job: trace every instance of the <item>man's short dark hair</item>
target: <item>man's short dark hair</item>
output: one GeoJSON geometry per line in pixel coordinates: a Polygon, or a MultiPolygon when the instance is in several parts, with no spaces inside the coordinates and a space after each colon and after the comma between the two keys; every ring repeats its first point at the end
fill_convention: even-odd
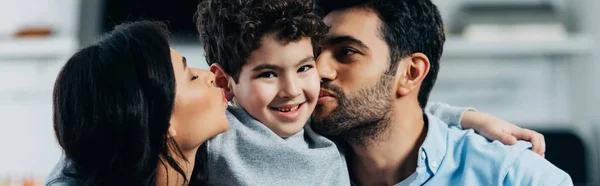
{"type": "Polygon", "coordinates": [[[423,81],[419,91],[418,100],[423,109],[426,104],[431,91],[435,83],[439,69],[439,61],[442,55],[445,38],[442,19],[436,6],[429,0],[318,0],[317,4],[325,16],[332,11],[354,8],[362,8],[374,11],[379,17],[382,23],[380,30],[382,38],[389,46],[391,62],[390,69],[392,71],[397,68],[398,62],[401,59],[417,52],[425,54],[430,59],[430,69],[428,74],[423,81]]]}
{"type": "Polygon", "coordinates": [[[278,32],[278,39],[285,42],[296,41],[304,37],[318,38],[323,36],[327,33],[328,28],[314,12],[314,4],[312,0],[203,0],[198,6],[196,14],[196,22],[198,30],[200,33],[200,38],[204,45],[206,58],[209,65],[216,63],[221,65],[226,73],[232,76],[237,83],[240,72],[251,52],[260,48],[262,37],[266,34],[272,32],[278,32]]]}

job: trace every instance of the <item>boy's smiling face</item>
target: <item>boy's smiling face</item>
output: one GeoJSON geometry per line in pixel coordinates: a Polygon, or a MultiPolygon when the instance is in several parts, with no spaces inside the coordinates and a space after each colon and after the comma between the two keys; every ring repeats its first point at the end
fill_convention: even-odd
{"type": "Polygon", "coordinates": [[[277,33],[270,33],[264,35],[261,39],[261,44],[260,48],[252,52],[248,58],[246,63],[241,69],[237,84],[230,76],[229,81],[231,89],[237,103],[256,119],[264,124],[281,137],[288,137],[295,134],[301,130],[306,123],[315,107],[319,92],[320,86],[320,79],[315,67],[315,63],[313,50],[311,39],[307,37],[302,38],[296,41],[286,42],[277,40],[277,33]]]}

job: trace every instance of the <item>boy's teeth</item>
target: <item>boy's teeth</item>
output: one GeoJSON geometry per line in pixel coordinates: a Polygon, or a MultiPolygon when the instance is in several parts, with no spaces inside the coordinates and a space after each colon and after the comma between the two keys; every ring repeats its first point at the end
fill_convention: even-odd
{"type": "Polygon", "coordinates": [[[277,108],[278,111],[284,112],[288,112],[297,110],[300,106],[301,105],[297,105],[297,106],[290,108],[277,108]]]}

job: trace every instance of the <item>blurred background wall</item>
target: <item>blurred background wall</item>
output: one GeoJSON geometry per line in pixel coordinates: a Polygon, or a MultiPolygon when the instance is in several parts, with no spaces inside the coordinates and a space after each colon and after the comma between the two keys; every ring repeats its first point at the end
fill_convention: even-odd
{"type": "MultiPolygon", "coordinates": [[[[546,158],[570,174],[577,185],[600,185],[600,82],[600,23],[596,18],[600,17],[600,0],[434,0],[443,15],[447,32],[447,39],[441,63],[441,71],[430,100],[444,102],[458,106],[471,106],[521,126],[539,131],[545,134],[547,146],[546,158]]],[[[147,18],[169,22],[173,33],[173,47],[188,58],[189,65],[207,69],[201,45],[197,38],[193,17],[197,1],[135,0],[0,0],[0,97],[0,185],[26,185],[44,180],[62,154],[53,135],[51,100],[53,82],[62,64],[79,48],[93,42],[103,32],[123,21],[147,18]]]]}

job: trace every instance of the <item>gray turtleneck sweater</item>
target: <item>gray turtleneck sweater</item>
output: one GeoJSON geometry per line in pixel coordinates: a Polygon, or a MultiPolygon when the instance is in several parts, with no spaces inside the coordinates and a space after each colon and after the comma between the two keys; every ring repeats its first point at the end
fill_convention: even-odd
{"type": "MultiPolygon", "coordinates": [[[[252,117],[242,108],[230,106],[227,110],[227,117],[230,124],[230,130],[207,141],[208,151],[208,185],[225,185],[229,186],[246,185],[253,185],[320,186],[337,186],[350,185],[349,175],[343,152],[339,150],[334,142],[316,133],[307,125],[302,131],[285,139],[280,137],[263,124],[252,117]]],[[[426,112],[434,114],[452,125],[457,126],[466,108],[451,107],[444,104],[434,103],[426,107],[426,112]]]]}

